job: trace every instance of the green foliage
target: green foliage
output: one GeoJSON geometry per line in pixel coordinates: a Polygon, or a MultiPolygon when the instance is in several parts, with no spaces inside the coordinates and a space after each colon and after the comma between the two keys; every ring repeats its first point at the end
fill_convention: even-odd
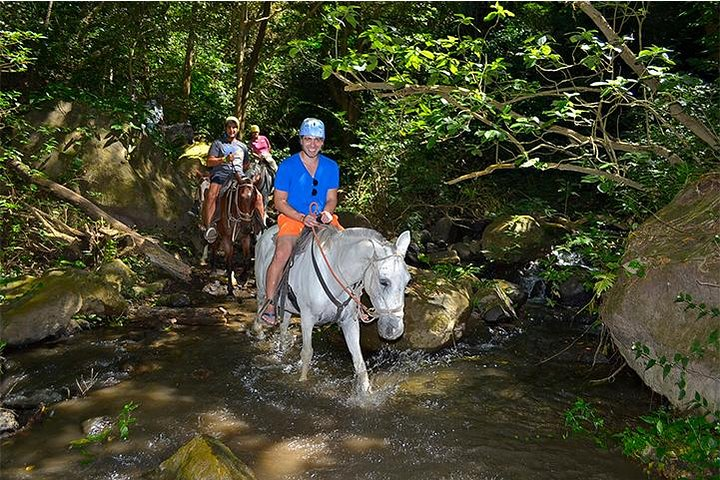
{"type": "Polygon", "coordinates": [[[451,282],[458,281],[468,277],[475,278],[482,270],[482,268],[471,264],[465,265],[458,265],[444,264],[434,264],[431,268],[434,273],[443,278],[451,282]]]}
{"type": "Polygon", "coordinates": [[[649,470],[684,478],[702,478],[712,472],[718,472],[720,468],[720,419],[711,420],[708,416],[696,415],[683,417],[673,415],[665,409],[661,409],[640,418],[647,425],[627,429],[616,435],[621,443],[625,455],[643,461],[649,470]]]}
{"type": "Polygon", "coordinates": [[[70,449],[78,450],[84,457],[81,463],[89,463],[94,461],[94,456],[88,449],[93,446],[100,445],[110,442],[119,437],[123,441],[127,441],[130,434],[130,426],[136,423],[137,419],[133,416],[133,412],[140,406],[132,401],[125,404],[117,416],[113,426],[95,434],[89,434],[83,438],[71,441],[69,445],[70,449]]]}
{"type": "Polygon", "coordinates": [[[720,467],[720,418],[717,413],[714,417],[703,415],[679,415],[662,408],[640,417],[641,424],[615,433],[606,428],[604,419],[597,409],[579,397],[565,413],[565,425],[568,429],[564,437],[574,434],[589,436],[599,446],[604,448],[621,447],[624,455],[642,462],[649,472],[656,472],[669,478],[697,479],[704,478],[717,478],[717,472],[720,467]]]}
{"type": "MultiPolygon", "coordinates": [[[[607,447],[607,440],[603,434],[604,430],[605,421],[593,406],[581,398],[577,398],[572,407],[565,412],[565,426],[574,434],[579,434],[590,435],[599,447],[607,447]]],[[[566,432],[562,437],[568,438],[570,432],[566,432]]]]}
{"type": "MultiPolygon", "coordinates": [[[[708,350],[714,350],[720,353],[720,329],[714,329],[704,338],[694,339],[690,347],[689,353],[676,352],[671,359],[664,355],[657,357],[648,346],[640,342],[635,342],[632,348],[635,353],[635,360],[642,358],[645,363],[645,370],[657,367],[662,369],[662,376],[664,380],[675,369],[678,373],[676,383],[678,390],[678,400],[684,400],[687,394],[686,388],[687,384],[687,369],[691,361],[703,358],[708,350]]],[[[713,319],[720,318],[720,308],[715,306],[709,307],[704,303],[697,304],[688,293],[680,293],[675,302],[686,304],[685,311],[697,310],[697,321],[708,315],[713,319]]],[[[706,400],[700,397],[696,392],[692,402],[699,407],[707,408],[708,404],[706,400]]]]}

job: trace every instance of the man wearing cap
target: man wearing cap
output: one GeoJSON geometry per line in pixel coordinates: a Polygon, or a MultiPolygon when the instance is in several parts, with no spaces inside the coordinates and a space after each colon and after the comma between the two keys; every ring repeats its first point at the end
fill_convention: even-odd
{"type": "Polygon", "coordinates": [[[252,152],[265,160],[272,170],[273,172],[277,172],[278,166],[272,156],[272,147],[269,139],[265,136],[260,134],[260,129],[258,125],[250,125],[250,145],[252,152]]]}
{"type": "Polygon", "coordinates": [[[210,186],[203,207],[203,221],[205,228],[205,240],[212,244],[217,238],[217,230],[211,223],[215,213],[217,200],[222,184],[230,177],[236,174],[243,177],[243,164],[248,158],[248,147],[237,138],[240,122],[235,116],[228,116],[225,121],[225,133],[211,144],[207,158],[207,165],[210,169],[210,186]]]}
{"type": "MultiPolygon", "coordinates": [[[[287,158],[280,164],[275,181],[274,204],[279,213],[278,220],[279,231],[277,235],[275,252],[267,271],[266,286],[266,297],[272,301],[275,295],[277,285],[297,239],[304,227],[316,227],[322,224],[330,224],[342,229],[334,212],[338,199],[337,194],[339,186],[339,168],[336,162],[320,153],[325,137],[325,128],[322,121],[314,118],[306,118],[301,124],[299,132],[301,151],[287,158]]],[[[271,325],[276,325],[274,305],[270,302],[260,317],[264,322],[271,325]]]]}

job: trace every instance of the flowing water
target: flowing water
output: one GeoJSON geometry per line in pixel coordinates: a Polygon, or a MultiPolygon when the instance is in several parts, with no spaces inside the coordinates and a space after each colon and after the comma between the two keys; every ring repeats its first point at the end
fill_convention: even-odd
{"type": "Polygon", "coordinates": [[[43,416],[25,430],[0,442],[1,479],[134,479],[159,464],[197,434],[206,433],[218,438],[255,471],[258,479],[508,479],[629,480],[646,478],[641,467],[622,457],[621,453],[597,448],[590,439],[564,435],[563,414],[579,395],[593,403],[614,427],[652,407],[649,393],[634,377],[620,373],[612,385],[591,386],[588,380],[609,375],[614,367],[607,364],[591,370],[589,364],[596,342],[584,339],[546,363],[540,361],[562,350],[583,328],[538,311],[516,326],[494,329],[489,334],[434,354],[384,352],[368,357],[373,393],[368,399],[354,394],[352,365],[347,351],[339,347],[334,331],[319,332],[309,382],[299,383],[299,354],[297,344],[281,358],[272,339],[261,342],[245,334],[243,323],[211,327],[129,328],[86,331],[53,344],[5,353],[10,364],[6,377],[20,380],[8,395],[17,404],[45,388],[69,397],[93,383],[86,395],[51,404],[43,416]],[[100,416],[116,417],[125,403],[138,403],[127,441],[116,440],[88,449],[92,455],[89,464],[79,452],[68,448],[69,443],[84,436],[80,425],[87,419],[100,416]]]}

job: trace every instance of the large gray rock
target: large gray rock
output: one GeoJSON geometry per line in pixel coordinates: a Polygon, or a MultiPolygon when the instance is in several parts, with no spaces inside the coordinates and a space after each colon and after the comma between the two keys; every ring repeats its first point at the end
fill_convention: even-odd
{"type": "Polygon", "coordinates": [[[697,392],[710,402],[710,410],[720,408],[720,349],[717,342],[713,345],[708,340],[720,331],[720,316],[711,314],[713,308],[720,308],[720,174],[715,173],[704,177],[681,192],[672,202],[643,224],[631,235],[623,261],[625,268],[604,301],[601,311],[602,320],[609,329],[618,348],[628,363],[643,379],[650,388],[664,395],[676,406],[686,407],[697,392]],[[686,308],[686,302],[675,302],[679,294],[689,294],[698,307],[686,308]],[[687,395],[681,400],[679,384],[681,376],[685,377],[687,395]],[[635,342],[647,347],[645,354],[636,359],[635,342]],[[690,358],[684,370],[675,358],[676,354],[690,358]],[[672,365],[666,377],[660,364],[663,357],[672,365]],[[704,351],[702,357],[694,353],[691,347],[696,342],[704,351]],[[700,304],[705,304],[706,315],[700,315],[700,304]],[[651,358],[659,362],[647,368],[651,358]]]}
{"type": "Polygon", "coordinates": [[[73,330],[78,327],[73,318],[76,314],[95,314],[101,316],[112,316],[119,315],[127,309],[127,303],[119,292],[131,282],[131,272],[119,259],[101,268],[97,273],[73,269],[48,271],[42,278],[27,277],[21,282],[15,282],[7,292],[8,302],[0,307],[0,337],[11,345],[21,345],[35,342],[73,330]]]}
{"type": "Polygon", "coordinates": [[[230,449],[218,440],[203,434],[194,438],[182,447],[171,457],[163,462],[157,469],[144,475],[143,479],[156,480],[255,480],[255,476],[251,469],[237,458],[230,449]]]}

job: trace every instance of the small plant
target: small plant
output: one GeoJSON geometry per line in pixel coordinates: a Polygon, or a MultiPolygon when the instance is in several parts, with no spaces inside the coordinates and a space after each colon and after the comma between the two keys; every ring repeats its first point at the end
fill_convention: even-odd
{"type": "Polygon", "coordinates": [[[649,472],[655,471],[671,478],[694,479],[706,478],[718,480],[718,475],[712,473],[720,471],[720,412],[716,412],[713,416],[697,415],[681,416],[674,414],[663,408],[641,417],[642,425],[626,429],[618,433],[613,433],[605,428],[604,420],[592,406],[582,398],[578,398],[571,408],[565,412],[565,424],[569,431],[564,435],[565,439],[571,434],[589,435],[598,446],[605,448],[620,446],[624,455],[643,462],[649,472]]]}
{"type": "Polygon", "coordinates": [[[99,372],[95,372],[92,367],[88,379],[83,374],[76,380],[76,384],[78,388],[79,396],[84,397],[87,393],[97,382],[99,378],[99,372]]]}
{"type": "Polygon", "coordinates": [[[710,421],[707,416],[699,415],[678,417],[663,409],[640,418],[645,425],[626,430],[616,435],[622,446],[624,455],[643,461],[649,470],[679,478],[720,478],[716,472],[720,472],[720,421],[715,415],[715,421],[710,421]]]}
{"type": "Polygon", "coordinates": [[[605,447],[607,446],[604,427],[604,420],[598,413],[594,407],[581,398],[577,398],[575,402],[571,408],[565,412],[565,425],[571,430],[563,435],[564,439],[568,437],[569,433],[590,435],[595,441],[598,446],[605,447]]]}
{"type": "Polygon", "coordinates": [[[481,268],[471,264],[465,265],[437,264],[432,266],[432,270],[438,275],[450,281],[457,281],[472,275],[475,275],[481,272],[481,268]]]}
{"type": "Polygon", "coordinates": [[[88,448],[94,445],[100,445],[115,440],[113,435],[116,431],[118,436],[121,440],[125,441],[129,438],[130,426],[137,422],[131,413],[140,406],[131,401],[124,405],[112,427],[105,429],[99,433],[89,434],[85,437],[70,442],[69,447],[72,450],[78,450],[84,457],[81,463],[91,463],[94,459],[94,455],[88,451],[88,448]]]}

